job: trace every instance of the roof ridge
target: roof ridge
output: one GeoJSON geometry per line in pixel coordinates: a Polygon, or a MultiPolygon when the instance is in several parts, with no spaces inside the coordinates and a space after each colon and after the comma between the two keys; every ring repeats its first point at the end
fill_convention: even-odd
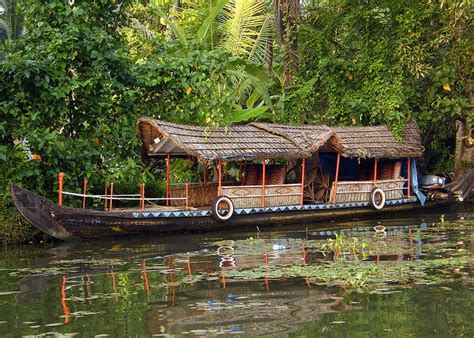
{"type": "Polygon", "coordinates": [[[306,154],[307,150],[300,144],[295,141],[287,135],[283,134],[285,133],[278,132],[272,129],[267,126],[269,123],[265,124],[256,122],[252,122],[247,125],[250,125],[260,129],[271,134],[279,136],[289,141],[306,154]]]}

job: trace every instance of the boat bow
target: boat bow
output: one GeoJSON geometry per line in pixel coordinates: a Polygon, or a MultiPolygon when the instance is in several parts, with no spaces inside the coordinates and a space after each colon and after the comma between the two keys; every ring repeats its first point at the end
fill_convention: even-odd
{"type": "Polygon", "coordinates": [[[28,190],[22,188],[12,183],[10,187],[13,201],[16,207],[23,216],[33,225],[44,232],[58,239],[66,240],[72,238],[71,234],[66,231],[63,226],[56,221],[54,217],[56,209],[60,208],[57,205],[46,199],[28,190]]]}

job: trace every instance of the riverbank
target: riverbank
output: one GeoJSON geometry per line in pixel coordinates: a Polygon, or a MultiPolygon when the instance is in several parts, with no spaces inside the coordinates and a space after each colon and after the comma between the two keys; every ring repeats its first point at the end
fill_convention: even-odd
{"type": "Polygon", "coordinates": [[[15,208],[7,203],[0,199],[0,243],[4,245],[27,243],[31,241],[39,241],[44,240],[46,235],[42,233],[27,222],[15,208]]]}

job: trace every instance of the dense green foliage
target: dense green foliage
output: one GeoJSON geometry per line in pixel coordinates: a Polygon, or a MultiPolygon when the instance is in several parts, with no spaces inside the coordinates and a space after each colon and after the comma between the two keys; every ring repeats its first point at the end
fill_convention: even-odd
{"type": "Polygon", "coordinates": [[[388,124],[399,134],[408,120],[414,118],[420,126],[424,135],[424,145],[432,162],[447,158],[453,152],[454,120],[460,119],[473,126],[474,116],[470,102],[473,42],[471,1],[336,1],[313,1],[308,5],[300,26],[300,70],[298,80],[293,91],[284,95],[281,121],[294,120],[301,122],[314,122],[350,124],[388,124]]]}
{"type": "Polygon", "coordinates": [[[113,1],[105,1],[92,5],[87,2],[77,2],[73,5],[59,1],[52,1],[47,5],[32,1],[22,1],[28,35],[17,41],[4,44],[7,56],[1,62],[0,81],[3,85],[0,90],[0,127],[2,144],[0,150],[2,195],[6,193],[8,182],[13,181],[45,194],[50,194],[58,171],[67,172],[66,183],[67,189],[77,189],[83,177],[88,178],[92,188],[99,186],[105,181],[120,181],[134,186],[150,177],[140,165],[138,141],[135,135],[135,122],[140,115],[154,116],[167,120],[192,123],[221,123],[235,116],[227,114],[239,106],[239,98],[234,93],[235,84],[233,75],[236,69],[244,69],[250,65],[233,58],[223,49],[203,50],[197,45],[175,48],[158,39],[153,40],[146,60],[134,61],[128,50],[127,34],[122,34],[130,23],[126,13],[132,7],[113,1]],[[39,161],[30,160],[29,151],[42,157],[39,161]]]}
{"type": "Polygon", "coordinates": [[[119,189],[136,191],[138,182],[156,180],[141,164],[135,126],[137,118],[143,115],[176,122],[212,125],[234,123],[256,118],[286,123],[369,124],[388,123],[399,135],[408,119],[416,118],[423,132],[429,169],[443,170],[451,168],[454,143],[454,120],[461,120],[470,127],[474,120],[469,96],[471,92],[472,14],[470,1],[393,1],[383,0],[357,1],[339,0],[306,2],[303,8],[290,0],[273,2],[262,0],[188,0],[177,3],[167,0],[102,1],[24,0],[20,1],[1,1],[0,25],[3,35],[0,52],[0,195],[8,197],[8,182],[14,182],[52,197],[58,171],[65,171],[67,190],[79,189],[83,177],[88,178],[90,189],[101,189],[104,181],[121,181],[119,189]],[[290,16],[282,16],[281,7],[294,9],[290,16]],[[288,85],[289,74],[296,71],[293,82],[288,85]],[[294,22],[294,13],[299,13],[298,22],[294,22]]]}

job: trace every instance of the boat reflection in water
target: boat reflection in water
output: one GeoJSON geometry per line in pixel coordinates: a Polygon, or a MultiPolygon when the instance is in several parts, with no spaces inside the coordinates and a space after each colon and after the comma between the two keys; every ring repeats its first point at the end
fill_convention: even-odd
{"type": "Polygon", "coordinates": [[[425,244],[431,244],[435,241],[449,241],[445,236],[431,236],[433,232],[428,233],[429,225],[424,223],[418,226],[387,226],[384,233],[374,231],[373,225],[347,229],[310,231],[294,233],[287,229],[283,232],[236,235],[232,238],[203,235],[192,236],[185,242],[181,236],[164,238],[158,244],[155,239],[138,239],[131,241],[94,243],[65,243],[50,249],[30,261],[28,269],[19,267],[9,276],[17,276],[15,282],[20,291],[14,295],[15,307],[23,306],[40,309],[51,308],[54,296],[54,309],[46,321],[55,324],[60,317],[60,325],[67,325],[67,331],[84,330],[85,322],[90,329],[87,334],[97,334],[93,327],[109,321],[112,328],[110,334],[142,332],[149,335],[172,334],[200,334],[204,335],[223,334],[270,335],[297,331],[302,323],[318,321],[322,314],[360,309],[360,305],[343,300],[341,288],[317,285],[311,277],[300,273],[295,277],[274,274],[275,270],[291,268],[299,271],[328,263],[336,258],[334,253],[321,251],[321,245],[337,234],[368,243],[372,249],[363,257],[355,257],[349,252],[343,253],[346,260],[357,259],[364,264],[375,264],[379,262],[422,259],[426,253],[425,244]],[[135,331],[126,331],[134,325],[135,331]]]}
{"type": "Polygon", "coordinates": [[[311,285],[307,280],[281,279],[260,278],[252,280],[227,279],[226,274],[232,270],[250,270],[264,266],[307,266],[308,253],[300,241],[278,240],[276,244],[268,240],[242,241],[247,245],[239,245],[241,241],[225,241],[216,251],[217,255],[211,261],[195,260],[188,259],[188,274],[191,279],[193,273],[205,271],[215,278],[208,278],[208,289],[199,289],[181,292],[178,301],[172,300],[173,306],[156,308],[146,312],[144,316],[146,329],[149,334],[185,334],[189,333],[212,334],[231,334],[265,335],[296,331],[300,323],[317,320],[320,315],[324,313],[344,311],[351,308],[331,291],[311,285]],[[259,253],[248,253],[248,251],[259,251],[259,253]]]}

